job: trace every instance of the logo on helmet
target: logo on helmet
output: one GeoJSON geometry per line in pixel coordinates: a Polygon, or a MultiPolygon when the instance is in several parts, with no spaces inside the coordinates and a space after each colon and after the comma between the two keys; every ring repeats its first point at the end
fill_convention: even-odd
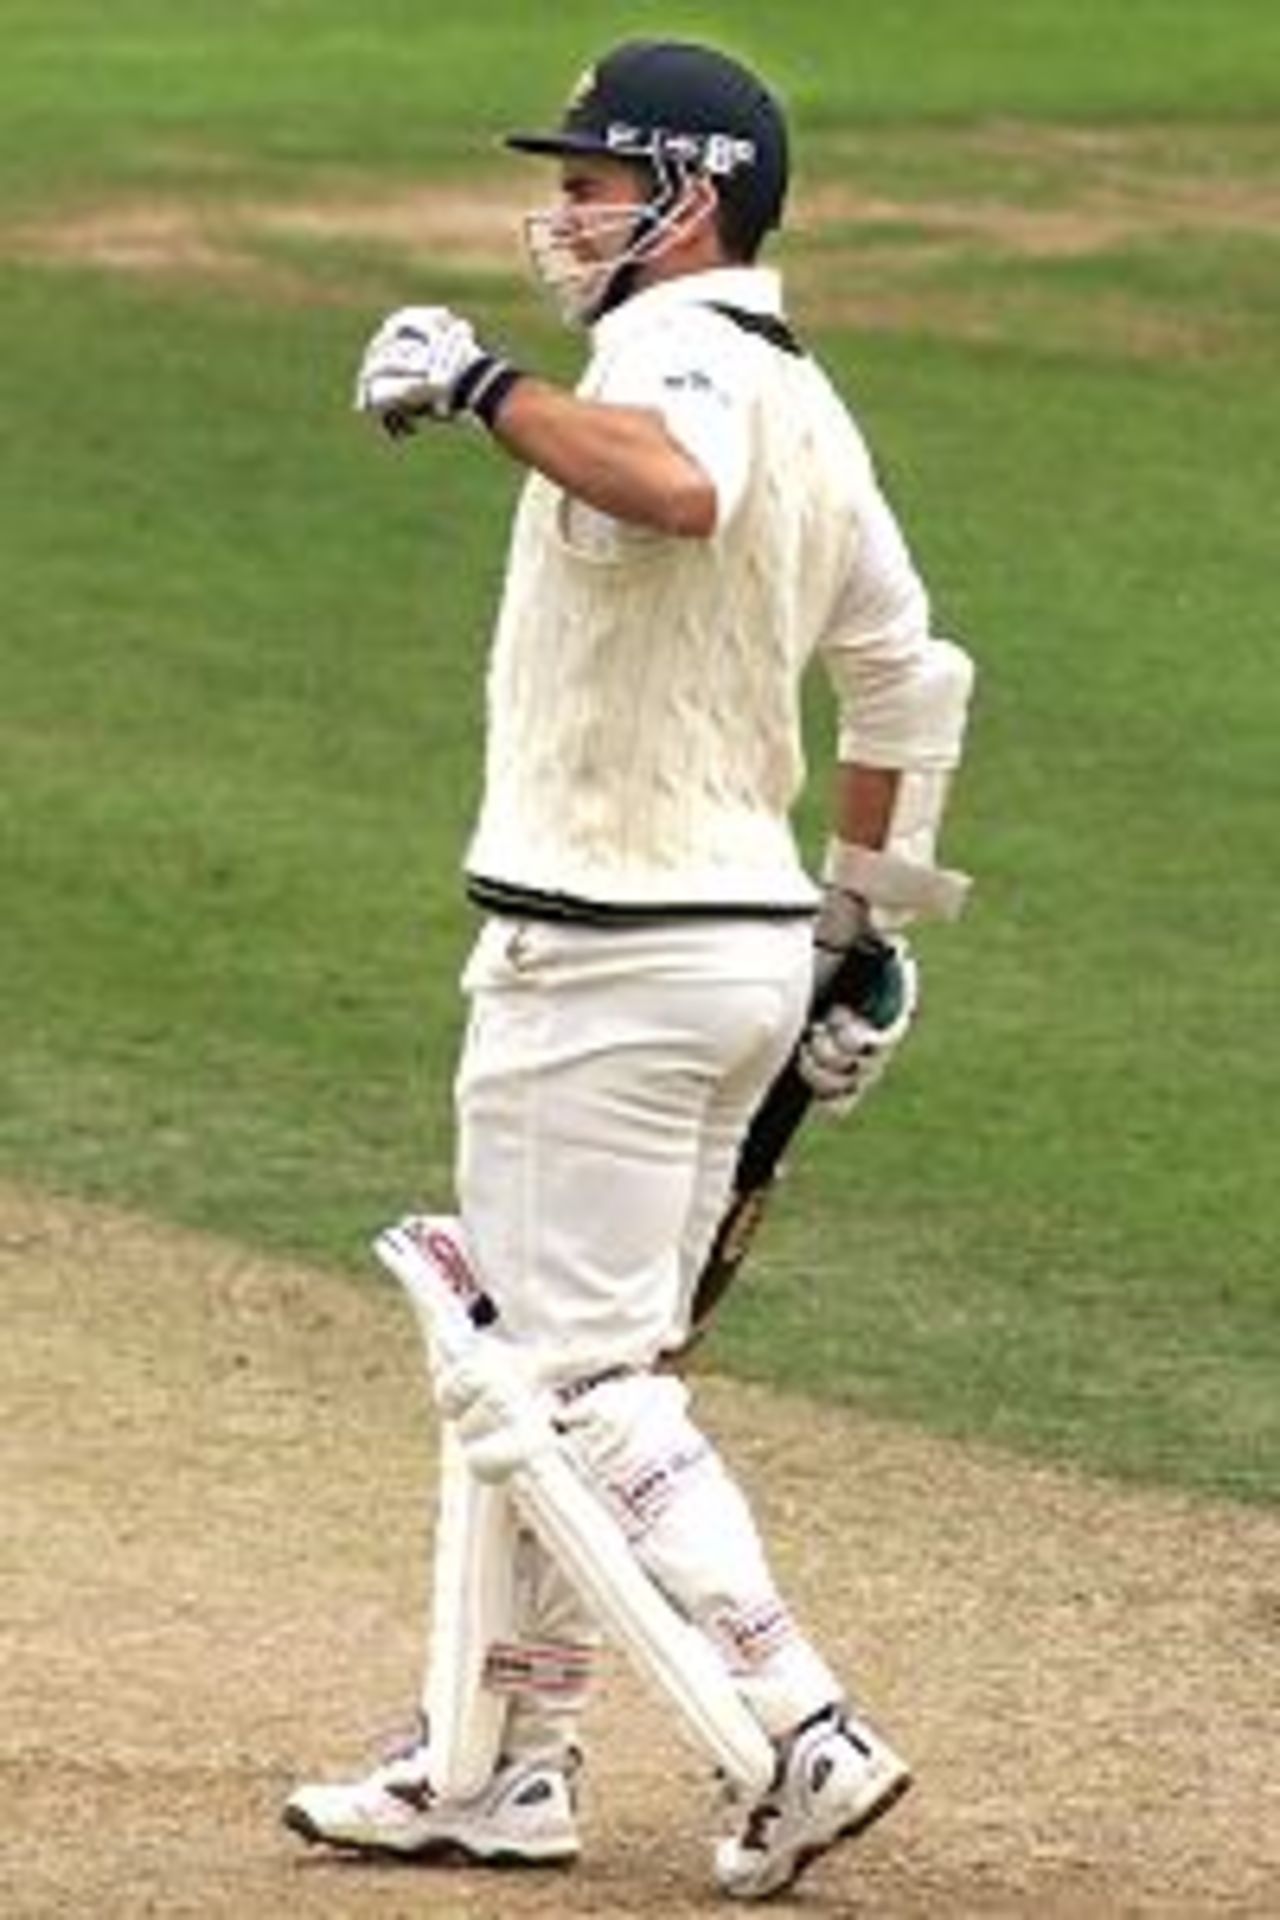
{"type": "Polygon", "coordinates": [[[756,143],[753,139],[736,137],[726,134],[714,133],[707,136],[703,154],[703,165],[711,175],[730,175],[740,166],[751,166],[755,164],[757,153],[756,143]]]}
{"type": "Polygon", "coordinates": [[[571,112],[581,107],[596,89],[597,83],[597,68],[593,65],[584,69],[575,82],[569,94],[566,104],[566,111],[571,112]]]}

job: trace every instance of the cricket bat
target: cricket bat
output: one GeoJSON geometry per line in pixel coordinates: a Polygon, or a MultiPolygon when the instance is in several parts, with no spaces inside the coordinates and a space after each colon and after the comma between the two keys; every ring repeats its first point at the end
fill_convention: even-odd
{"type": "MultiPolygon", "coordinates": [[[[734,1280],[758,1230],[786,1153],[815,1096],[800,1072],[798,1046],[766,1093],[750,1124],[738,1155],[732,1193],[695,1287],[690,1334],[683,1353],[702,1335],[714,1310],[734,1280]]],[[[866,1005],[883,973],[884,947],[877,940],[867,940],[851,946],[809,1011],[809,1021],[818,1018],[836,1003],[856,1008],[866,1005]]]]}

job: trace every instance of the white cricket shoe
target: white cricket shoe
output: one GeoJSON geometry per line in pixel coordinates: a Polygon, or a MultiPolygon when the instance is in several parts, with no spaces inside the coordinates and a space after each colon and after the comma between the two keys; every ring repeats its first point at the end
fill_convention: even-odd
{"type": "Polygon", "coordinates": [[[750,1809],[739,1834],[721,1841],[715,1849],[714,1872],[720,1891],[742,1900],[764,1899],[791,1886],[810,1864],[836,1844],[864,1830],[899,1799],[912,1783],[906,1763],[864,1723],[835,1707],[802,1726],[781,1749],[776,1779],[750,1809]]]}
{"type": "Polygon", "coordinates": [[[284,1824],[307,1841],[358,1853],[500,1865],[565,1865],[576,1859],[580,1851],[570,1767],[526,1760],[501,1761],[484,1790],[468,1799],[441,1799],[430,1784],[428,1747],[421,1741],[356,1782],[303,1785],[292,1794],[283,1811],[284,1824]]]}

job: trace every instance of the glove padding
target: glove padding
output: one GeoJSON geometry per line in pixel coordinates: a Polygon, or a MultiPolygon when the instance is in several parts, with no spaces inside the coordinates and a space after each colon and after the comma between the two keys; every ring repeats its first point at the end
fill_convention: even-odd
{"type": "MultiPolygon", "coordinates": [[[[873,982],[857,1007],[836,1002],[812,1019],[802,1038],[798,1053],[799,1072],[825,1110],[837,1116],[850,1112],[877,1083],[913,1022],[919,1001],[918,965],[903,939],[873,939],[881,963],[875,970],[873,982]]],[[[819,979],[815,1000],[821,1005],[823,980],[819,979]]]]}
{"type": "Polygon", "coordinates": [[[442,1416],[452,1420],[469,1466],[479,1480],[500,1483],[537,1454],[555,1445],[553,1432],[512,1355],[493,1336],[480,1335],[468,1354],[448,1360],[439,1358],[433,1366],[433,1392],[442,1416]]]}
{"type": "Polygon", "coordinates": [[[373,335],[366,348],[355,380],[354,409],[372,415],[393,438],[413,433],[421,420],[447,422],[468,414],[490,427],[498,405],[518,376],[509,363],[480,343],[469,321],[443,307],[405,307],[391,314],[373,335]]]}

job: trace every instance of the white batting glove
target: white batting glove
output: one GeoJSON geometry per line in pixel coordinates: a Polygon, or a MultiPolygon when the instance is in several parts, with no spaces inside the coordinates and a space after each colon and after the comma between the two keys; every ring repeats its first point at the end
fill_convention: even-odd
{"type": "Polygon", "coordinates": [[[920,1003],[918,965],[903,940],[883,943],[887,954],[881,978],[871,999],[858,1009],[837,1002],[811,1022],[801,1040],[798,1059],[800,1073],[826,1111],[841,1117],[860,1103],[878,1082],[910,1028],[920,1003]]]}
{"type": "Polygon", "coordinates": [[[480,1480],[500,1483],[539,1453],[555,1445],[554,1435],[541,1407],[513,1356],[495,1336],[480,1334],[465,1355],[446,1360],[441,1356],[433,1370],[433,1387],[438,1408],[444,1417],[452,1421],[470,1468],[480,1480]]]}
{"type": "Polygon", "coordinates": [[[413,432],[421,420],[446,422],[468,415],[491,428],[502,400],[520,375],[510,363],[481,344],[468,320],[443,307],[405,307],[390,315],[373,335],[366,348],[356,377],[354,409],[371,415],[394,438],[413,432]]]}

